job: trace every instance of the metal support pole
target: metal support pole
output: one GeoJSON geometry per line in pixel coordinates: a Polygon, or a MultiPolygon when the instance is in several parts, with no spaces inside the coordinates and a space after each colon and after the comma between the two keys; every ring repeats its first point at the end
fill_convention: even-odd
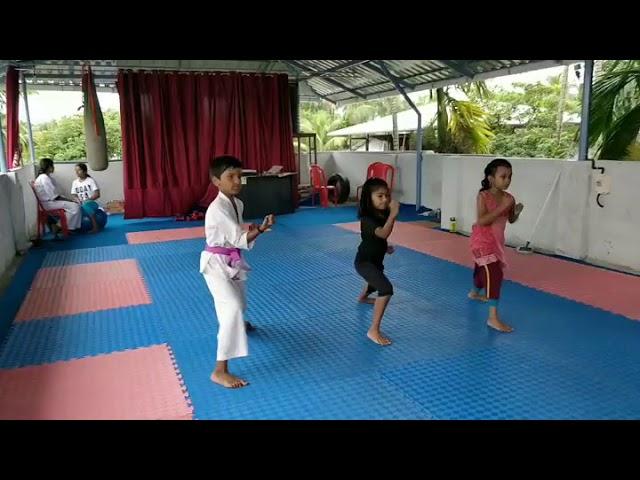
{"type": "Polygon", "coordinates": [[[421,208],[422,158],[422,145],[423,135],[421,113],[414,103],[413,103],[397,80],[389,71],[385,63],[380,60],[379,64],[387,77],[393,83],[395,87],[403,96],[412,109],[416,112],[418,121],[417,123],[416,138],[416,211],[419,212],[421,208]]]}
{"type": "Polygon", "coordinates": [[[593,69],[594,61],[592,60],[585,60],[585,71],[583,84],[582,107],[581,117],[580,136],[578,160],[588,160],[589,133],[589,125],[592,90],[593,69]]]}
{"type": "Polygon", "coordinates": [[[398,132],[397,117],[397,113],[393,113],[392,116],[392,147],[393,151],[398,151],[398,132]]]}
{"type": "Polygon", "coordinates": [[[28,99],[27,83],[22,72],[21,71],[20,76],[22,84],[23,96],[24,103],[28,129],[28,137],[30,154],[32,162],[34,165],[38,162],[36,160],[32,126],[30,119],[30,112],[29,108],[28,99]]]}

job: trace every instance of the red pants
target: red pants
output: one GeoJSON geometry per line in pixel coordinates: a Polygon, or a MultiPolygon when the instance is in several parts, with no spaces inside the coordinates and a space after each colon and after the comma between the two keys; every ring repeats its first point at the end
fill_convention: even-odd
{"type": "Polygon", "coordinates": [[[482,266],[475,264],[474,273],[473,272],[474,286],[478,289],[485,289],[487,298],[497,300],[500,298],[500,293],[503,276],[502,266],[498,261],[487,265],[482,266]]]}

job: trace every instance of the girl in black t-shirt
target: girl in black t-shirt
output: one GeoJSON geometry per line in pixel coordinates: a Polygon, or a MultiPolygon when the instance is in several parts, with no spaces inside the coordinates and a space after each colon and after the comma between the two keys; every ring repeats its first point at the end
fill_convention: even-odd
{"type": "Polygon", "coordinates": [[[384,274],[383,260],[386,253],[393,254],[393,247],[388,245],[387,239],[391,234],[396,219],[399,213],[399,202],[391,200],[388,185],[383,179],[372,178],[367,180],[363,186],[361,195],[358,215],[361,222],[361,242],[354,262],[357,273],[365,279],[366,285],[358,300],[363,303],[374,303],[373,322],[367,334],[368,338],[380,345],[386,346],[391,344],[391,340],[384,336],[380,330],[381,321],[388,303],[393,293],[393,288],[389,280],[384,274]],[[378,298],[374,300],[369,298],[369,294],[378,291],[378,298]]]}

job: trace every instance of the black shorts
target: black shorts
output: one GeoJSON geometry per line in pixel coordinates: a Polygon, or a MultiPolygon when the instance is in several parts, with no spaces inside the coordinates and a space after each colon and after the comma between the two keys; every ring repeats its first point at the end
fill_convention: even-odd
{"type": "Polygon", "coordinates": [[[355,261],[355,268],[357,272],[368,283],[367,293],[370,294],[377,291],[379,297],[389,296],[393,295],[393,287],[390,281],[384,274],[384,268],[373,263],[369,262],[361,262],[355,261]]]}

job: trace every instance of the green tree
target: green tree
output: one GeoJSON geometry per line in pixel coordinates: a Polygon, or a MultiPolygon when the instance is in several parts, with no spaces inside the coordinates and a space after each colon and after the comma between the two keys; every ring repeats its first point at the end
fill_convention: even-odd
{"type": "MultiPolygon", "coordinates": [[[[457,88],[466,94],[469,100],[458,100],[450,92],[449,88],[440,88],[435,90],[435,99],[437,106],[436,117],[425,126],[423,145],[425,149],[431,149],[444,153],[488,153],[493,133],[488,121],[488,115],[479,100],[489,97],[491,93],[484,82],[474,82],[450,88],[457,88]]],[[[421,98],[415,103],[419,105],[425,105],[432,102],[434,98],[433,90],[428,95],[421,98]]]]}
{"type": "Polygon", "coordinates": [[[107,141],[107,147],[110,160],[111,159],[122,159],[122,147],[121,124],[120,114],[118,111],[108,110],[103,112],[107,141]]]}
{"type": "Polygon", "coordinates": [[[369,121],[378,117],[382,117],[406,110],[410,107],[401,95],[375,99],[347,105],[344,109],[344,117],[346,126],[350,126],[369,121]]]}
{"type": "Polygon", "coordinates": [[[492,89],[489,95],[480,96],[474,92],[469,93],[470,99],[479,103],[488,113],[488,123],[495,135],[490,144],[487,153],[512,157],[567,158],[574,156],[577,150],[577,144],[575,140],[576,125],[564,124],[558,125],[558,109],[564,94],[563,113],[578,114],[580,107],[576,94],[570,94],[563,85],[562,76],[552,77],[546,82],[537,82],[532,84],[522,83],[514,83],[515,90],[507,90],[500,88],[492,89]]]}
{"type": "Polygon", "coordinates": [[[589,128],[589,145],[596,147],[596,156],[601,159],[615,160],[632,159],[638,159],[638,146],[640,127],[640,60],[617,60],[603,62],[601,73],[594,81],[589,128]]]}
{"type": "MultiPolygon", "coordinates": [[[[480,106],[470,101],[455,100],[446,90],[440,90],[438,94],[442,96],[442,106],[439,117],[444,118],[444,134],[437,135],[437,130],[433,122],[424,124],[423,148],[437,150],[443,152],[470,153],[482,153],[486,151],[492,134],[486,122],[486,114],[480,106]]],[[[392,96],[348,105],[339,111],[326,102],[303,103],[301,107],[301,127],[304,132],[317,133],[318,151],[335,150],[346,148],[345,138],[332,138],[327,135],[331,131],[372,120],[372,119],[408,110],[410,107],[402,96],[392,96]]],[[[423,105],[430,101],[429,94],[414,101],[418,105],[423,105]]],[[[468,88],[481,93],[487,90],[483,83],[468,88]]],[[[415,134],[410,136],[410,148],[415,148],[416,143],[415,134]]],[[[306,147],[301,148],[306,152],[306,147]]]]}
{"type": "MultiPolygon", "coordinates": [[[[78,161],[86,158],[86,151],[83,116],[79,114],[65,117],[60,119],[38,125],[34,132],[34,142],[37,154],[40,158],[48,157],[58,161],[78,161]]],[[[107,146],[109,158],[121,158],[121,140],[120,117],[119,112],[106,110],[103,114],[107,139],[107,146]]]]}
{"type": "Polygon", "coordinates": [[[328,133],[346,126],[344,118],[331,105],[326,102],[306,102],[301,105],[301,121],[300,125],[303,132],[316,134],[317,144],[318,151],[327,151],[343,149],[345,142],[343,138],[335,137],[329,137],[328,133]]]}

